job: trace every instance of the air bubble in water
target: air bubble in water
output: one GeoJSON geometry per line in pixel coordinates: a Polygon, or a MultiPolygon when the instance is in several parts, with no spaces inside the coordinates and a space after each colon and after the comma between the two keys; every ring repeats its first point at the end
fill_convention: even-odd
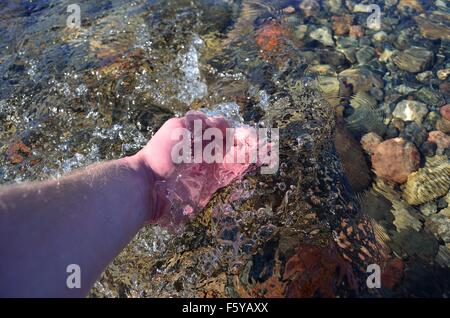
{"type": "Polygon", "coordinates": [[[195,210],[191,207],[193,206],[187,205],[186,205],[183,210],[183,215],[188,216],[192,215],[194,211],[195,210]]]}

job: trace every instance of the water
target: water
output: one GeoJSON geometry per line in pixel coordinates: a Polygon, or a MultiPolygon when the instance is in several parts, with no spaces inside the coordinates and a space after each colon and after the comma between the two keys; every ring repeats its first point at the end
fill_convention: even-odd
{"type": "MultiPolygon", "coordinates": [[[[346,199],[362,206],[362,210],[378,223],[375,228],[389,237],[384,242],[390,256],[402,260],[387,264],[388,282],[396,286],[369,293],[370,296],[448,296],[450,247],[445,234],[433,229],[431,216],[423,214],[422,206],[406,207],[419,230],[399,230],[398,209],[395,223],[391,211],[393,203],[371,188],[376,181],[368,168],[356,164],[365,161],[370,167],[370,158],[354,149],[363,134],[375,131],[385,139],[400,135],[416,144],[424,162],[427,154],[424,144],[429,131],[436,130],[435,122],[440,119],[439,110],[449,99],[448,79],[440,79],[437,72],[449,68],[449,39],[434,30],[450,25],[448,9],[441,1],[373,1],[381,6],[383,35],[366,27],[367,14],[354,9],[358,1],[241,1],[223,0],[169,1],[147,0],[128,1],[112,0],[82,1],[81,6],[81,29],[66,28],[67,6],[74,1],[9,1],[0,3],[0,182],[4,184],[57,177],[90,163],[123,157],[139,150],[166,119],[195,109],[229,118],[234,124],[269,127],[275,124],[286,130],[280,173],[272,179],[253,175],[228,189],[205,209],[204,216],[189,225],[184,236],[178,237],[158,227],[146,227],[107,270],[92,291],[92,296],[312,296],[295,290],[282,276],[287,265],[301,262],[294,256],[303,253],[303,258],[322,258],[334,264],[341,264],[339,253],[326,252],[329,240],[339,241],[339,207],[328,202],[339,202],[331,177],[323,166],[334,164],[333,160],[324,161],[317,153],[327,146],[327,114],[320,121],[306,110],[299,112],[297,103],[303,99],[290,96],[296,80],[307,88],[319,79],[321,91],[336,114],[337,122],[349,123],[342,147],[348,158],[339,153],[344,166],[347,161],[356,168],[345,171],[352,187],[365,190],[346,199]],[[394,119],[392,114],[397,102],[408,98],[424,102],[428,113],[417,127],[394,119]],[[408,72],[400,56],[395,64],[391,55],[416,46],[424,47],[433,54],[432,61],[417,60],[421,72],[408,72]],[[332,16],[344,16],[353,15],[353,30],[336,22],[332,16]],[[305,193],[306,186],[316,182],[319,193],[305,193]],[[336,90],[339,77],[351,86],[336,90]],[[370,94],[370,100],[361,97],[350,99],[356,93],[370,94]],[[309,123],[303,129],[295,126],[296,121],[309,123]],[[425,22],[415,19],[421,13],[425,14],[425,22]],[[305,244],[316,244],[321,247],[315,250],[305,244]],[[441,25],[426,25],[439,19],[441,25]],[[309,181],[309,172],[318,178],[309,181]]],[[[448,205],[444,195],[430,201],[437,213],[448,205]]],[[[321,268],[322,272],[309,271],[305,275],[326,277],[333,268],[321,268]]],[[[336,295],[349,296],[352,292],[335,290],[336,295]]],[[[322,291],[326,290],[324,277],[322,291]]]]}

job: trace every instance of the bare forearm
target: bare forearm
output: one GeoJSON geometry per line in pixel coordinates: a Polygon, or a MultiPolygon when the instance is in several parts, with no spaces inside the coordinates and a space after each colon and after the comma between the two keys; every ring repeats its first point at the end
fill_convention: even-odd
{"type": "Polygon", "coordinates": [[[98,164],[76,172],[69,176],[54,180],[7,188],[0,191],[0,295],[11,296],[84,296],[107,265],[133,237],[152,215],[155,204],[152,200],[152,174],[134,160],[121,159],[114,161],[98,164]],[[66,269],[69,264],[78,264],[81,269],[81,289],[69,289],[66,285],[66,269]]]}

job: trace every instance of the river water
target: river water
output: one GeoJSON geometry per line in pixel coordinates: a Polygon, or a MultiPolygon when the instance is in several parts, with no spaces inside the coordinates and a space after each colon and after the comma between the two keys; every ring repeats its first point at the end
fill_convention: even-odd
{"type": "MultiPolygon", "coordinates": [[[[223,0],[138,0],[134,1],[102,0],[80,2],[80,28],[72,28],[67,21],[73,13],[68,7],[77,3],[73,0],[6,0],[0,6],[0,184],[57,178],[72,170],[95,162],[123,157],[137,152],[168,118],[179,116],[192,109],[203,109],[241,123],[256,125],[281,97],[279,91],[284,79],[319,78],[330,84],[320,86],[335,93],[325,95],[336,114],[338,138],[334,141],[357,202],[374,223],[374,227],[395,260],[387,266],[387,287],[375,296],[407,296],[438,297],[449,296],[450,237],[449,186],[449,170],[443,169],[439,176],[438,194],[414,204],[407,202],[402,184],[382,185],[371,168],[371,156],[360,149],[360,140],[366,133],[375,133],[385,140],[400,137],[413,144],[420,156],[420,168],[439,154],[442,165],[448,165],[450,124],[441,110],[449,101],[450,14],[447,1],[392,0],[378,1],[336,0],[271,1],[223,0]],[[373,3],[381,12],[379,30],[371,29],[364,7],[373,3]],[[338,78],[345,79],[346,89],[334,89],[338,78]],[[414,105],[405,110],[397,105],[403,101],[413,101],[414,105]],[[430,132],[439,132],[438,142],[429,137],[430,132]]],[[[122,255],[108,268],[90,295],[98,297],[187,296],[262,296],[231,291],[222,285],[220,265],[208,277],[214,287],[200,287],[195,270],[191,278],[172,277],[153,291],[152,276],[165,277],[158,265],[152,264],[149,269],[141,264],[166,249],[176,250],[173,235],[164,229],[149,226],[139,234],[122,255]]],[[[220,264],[216,251],[205,256],[207,264],[220,264]]],[[[282,194],[289,190],[284,184],[279,184],[282,194]]],[[[268,282],[269,274],[257,284],[268,282]]],[[[284,292],[266,295],[285,296],[284,292]]],[[[250,280],[242,284],[248,286],[254,283],[250,280]]]]}

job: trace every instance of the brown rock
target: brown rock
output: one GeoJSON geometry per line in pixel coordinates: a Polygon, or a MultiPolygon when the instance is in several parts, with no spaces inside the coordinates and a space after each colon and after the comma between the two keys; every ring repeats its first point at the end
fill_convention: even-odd
{"type": "Polygon", "coordinates": [[[422,36],[428,39],[435,40],[441,39],[442,40],[450,40],[450,33],[448,30],[450,23],[450,15],[442,12],[435,11],[431,14],[426,16],[423,14],[414,18],[418,24],[420,32],[422,36]]]}
{"type": "Polygon", "coordinates": [[[448,207],[433,215],[426,220],[426,225],[435,235],[441,239],[446,243],[450,243],[450,208],[448,207]]]}
{"type": "Polygon", "coordinates": [[[364,30],[361,26],[357,25],[351,25],[349,29],[349,34],[351,37],[358,38],[362,38],[360,37],[364,36],[364,30]]]}
{"type": "Polygon", "coordinates": [[[362,148],[370,155],[374,153],[375,147],[376,147],[384,140],[379,135],[373,132],[371,132],[366,134],[361,138],[361,142],[362,148]]]}
{"type": "Polygon", "coordinates": [[[400,0],[397,6],[398,9],[402,11],[408,8],[410,8],[415,10],[418,12],[422,13],[424,10],[422,5],[420,1],[418,0],[400,0]]]}
{"type": "Polygon", "coordinates": [[[369,186],[371,182],[370,169],[366,160],[361,146],[355,138],[347,131],[343,125],[336,125],[335,142],[335,148],[341,160],[345,174],[352,188],[356,192],[360,192],[364,190],[369,186]]]}
{"type": "Polygon", "coordinates": [[[438,148],[439,149],[443,149],[450,148],[450,136],[440,131],[430,131],[428,137],[428,141],[436,144],[438,148]]]}
{"type": "Polygon", "coordinates": [[[439,39],[444,40],[449,40],[450,38],[448,31],[448,30],[439,25],[426,20],[420,20],[419,16],[416,20],[416,21],[420,21],[419,26],[420,32],[422,36],[428,39],[437,40],[439,39]]]}
{"type": "Polygon", "coordinates": [[[337,35],[343,35],[350,31],[349,30],[349,29],[353,22],[353,16],[351,15],[346,15],[342,16],[332,16],[332,22],[333,20],[332,26],[333,32],[337,35]]]}
{"type": "Polygon", "coordinates": [[[450,120],[444,119],[446,118],[440,118],[436,123],[436,129],[444,133],[449,134],[450,132],[450,120]]]}
{"type": "Polygon", "coordinates": [[[382,286],[383,286],[389,289],[393,289],[400,283],[403,278],[404,274],[405,266],[402,260],[398,258],[394,258],[386,261],[382,273],[381,278],[382,286]]]}
{"type": "Polygon", "coordinates": [[[339,74],[339,79],[343,80],[344,83],[352,85],[353,89],[353,93],[370,91],[370,89],[374,87],[379,88],[383,88],[384,83],[382,79],[376,74],[366,68],[351,68],[343,71],[339,74]]]}
{"type": "Polygon", "coordinates": [[[450,82],[444,82],[439,85],[439,90],[444,93],[450,95],[450,82]]]}
{"type": "Polygon", "coordinates": [[[440,110],[441,116],[447,120],[450,120],[450,104],[448,104],[446,105],[441,107],[440,110]]]}
{"type": "Polygon", "coordinates": [[[393,118],[392,121],[391,120],[393,126],[399,130],[403,130],[405,126],[405,122],[402,120],[398,118],[393,118]]]}
{"type": "Polygon", "coordinates": [[[434,57],[433,52],[423,47],[412,47],[408,49],[398,53],[392,57],[392,61],[401,69],[413,73],[417,73],[422,72],[429,68],[432,64],[434,57]]]}
{"type": "Polygon", "coordinates": [[[316,246],[308,244],[304,244],[299,247],[296,254],[289,259],[286,263],[283,277],[287,281],[292,281],[287,288],[285,297],[291,298],[332,297],[336,297],[335,291],[338,286],[346,286],[350,290],[357,290],[358,286],[351,266],[337,253],[334,246],[324,247],[316,246]]]}
{"type": "Polygon", "coordinates": [[[312,16],[316,14],[320,9],[320,2],[317,0],[304,0],[300,3],[299,8],[302,10],[306,17],[312,16]]]}
{"type": "Polygon", "coordinates": [[[390,181],[398,183],[405,183],[409,174],[415,171],[419,168],[420,160],[420,156],[418,150],[412,143],[407,141],[402,138],[392,138],[381,143],[376,147],[372,156],[372,164],[375,174],[381,178],[390,181]]]}

